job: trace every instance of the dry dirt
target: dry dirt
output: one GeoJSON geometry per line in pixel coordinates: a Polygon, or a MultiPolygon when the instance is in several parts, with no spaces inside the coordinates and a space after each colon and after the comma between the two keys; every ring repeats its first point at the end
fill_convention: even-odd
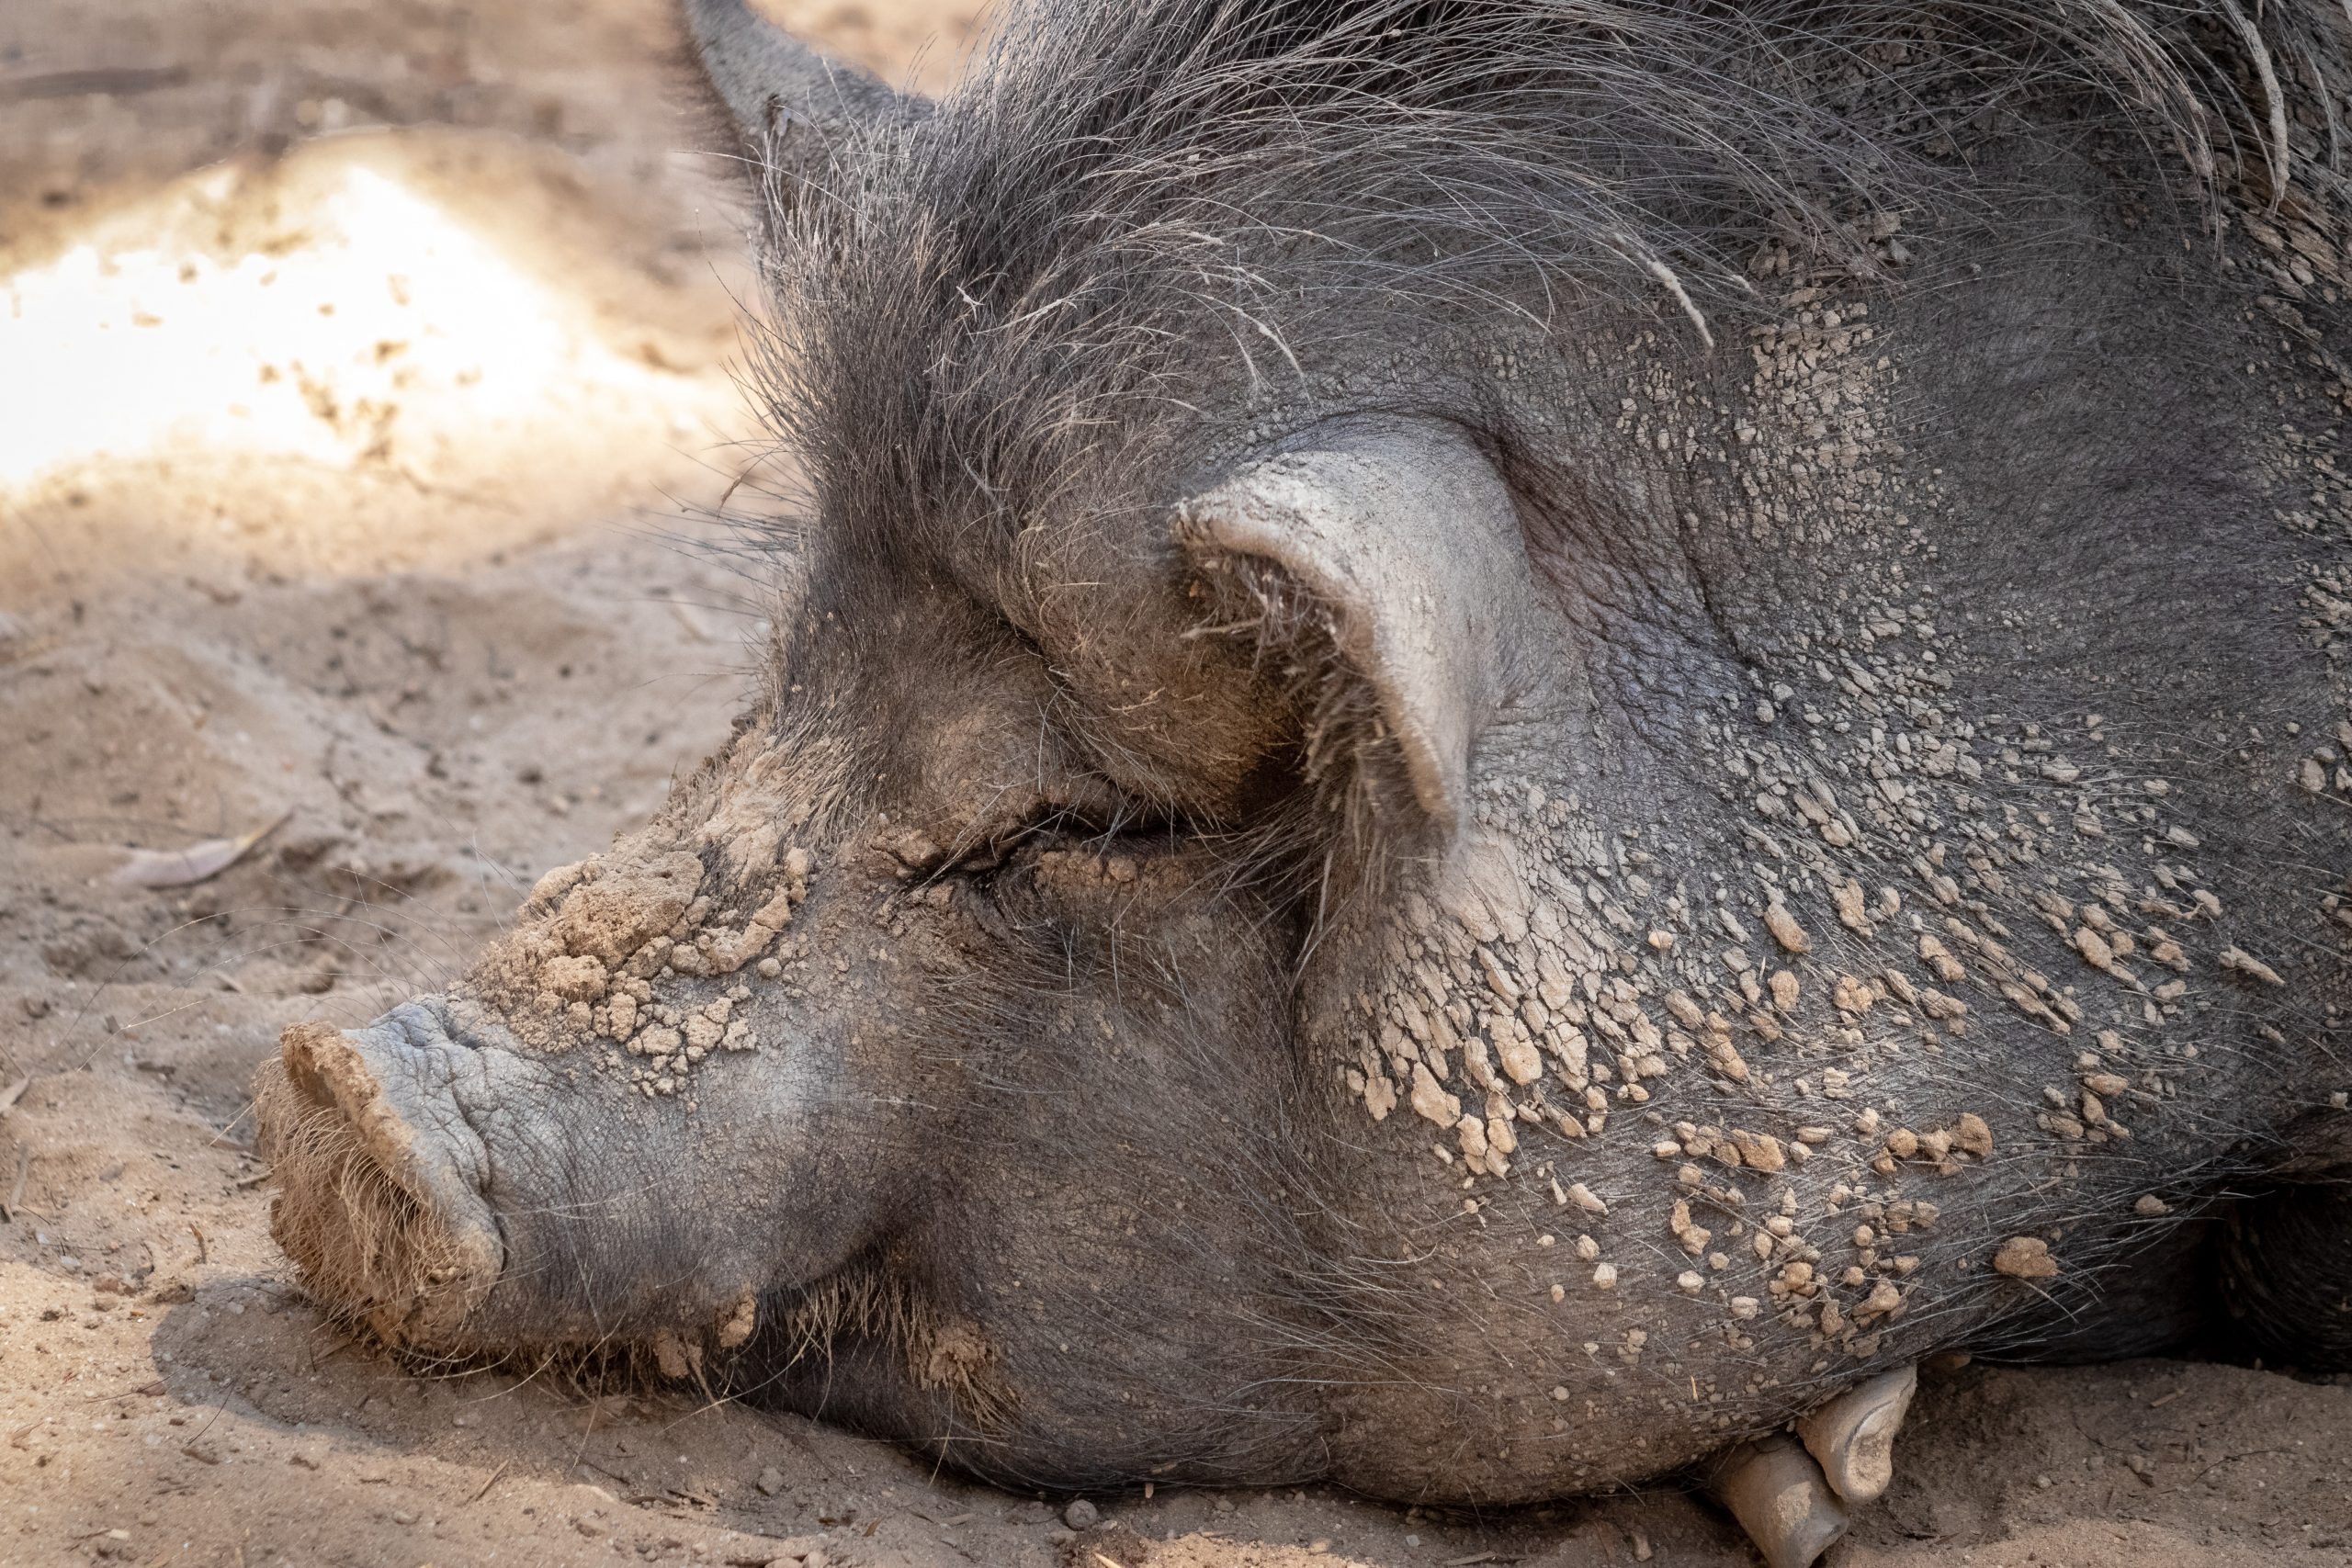
{"type": "MultiPolygon", "coordinates": [[[[1710,1508],[1670,1489],[1496,1517],[1419,1514],[1317,1491],[1100,1499],[1112,1521],[1073,1539],[1056,1498],[1022,1498],[941,1479],[898,1452],[800,1421],[650,1393],[615,1398],[501,1376],[413,1377],[310,1310],[266,1237],[266,1177],[248,1154],[247,1082],[283,1025],[305,1019],[356,1023],[458,963],[545,869],[599,848],[724,734],[763,600],[726,553],[673,538],[747,461],[732,384],[733,220],[673,108],[657,0],[470,6],[447,0],[10,0],[0,20],[0,1561],[227,1564],[578,1562],[1195,1565],[1747,1563],[1747,1551],[1710,1508]],[[278,823],[229,871],[188,887],[141,888],[117,878],[130,848],[173,850],[278,823]]],[[[2077,1371],[1968,1370],[1930,1381],[1899,1451],[1900,1480],[1833,1560],[1847,1565],[2352,1562],[2352,1389],[2241,1368],[2147,1361],[2077,1371]]],[[[968,22],[943,6],[811,3],[778,10],[835,49],[888,70],[934,83],[952,69],[968,22]]]]}

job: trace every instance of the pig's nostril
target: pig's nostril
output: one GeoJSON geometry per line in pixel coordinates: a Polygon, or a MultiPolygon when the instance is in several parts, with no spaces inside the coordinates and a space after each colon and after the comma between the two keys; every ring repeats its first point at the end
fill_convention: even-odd
{"type": "Polygon", "coordinates": [[[364,1323],[394,1345],[445,1346],[496,1275],[496,1258],[479,1216],[455,1214],[418,1156],[416,1134],[389,1104],[356,1046],[338,1032],[315,1024],[288,1030],[278,1060],[265,1067],[256,1092],[261,1142],[278,1188],[271,1211],[271,1231],[322,1306],[364,1323]]]}

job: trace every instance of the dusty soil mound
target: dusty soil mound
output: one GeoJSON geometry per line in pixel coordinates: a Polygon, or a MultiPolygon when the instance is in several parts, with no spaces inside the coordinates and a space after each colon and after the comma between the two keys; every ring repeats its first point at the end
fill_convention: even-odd
{"type": "MultiPolygon", "coordinates": [[[[252,1073],[289,1022],[356,1023],[443,976],[505,918],[539,872],[600,848],[723,736],[764,596],[727,555],[673,547],[681,504],[711,499],[748,461],[726,366],[733,343],[728,202],[673,146],[652,0],[546,6],[138,1],[96,26],[73,0],[16,0],[0,28],[0,1561],[378,1564],[610,1562],[1191,1565],[1751,1561],[1716,1515],[1670,1490],[1487,1518],[1395,1510],[1319,1492],[1109,1499],[1082,1535],[1050,1500],[962,1486],[893,1451],[788,1418],[496,1375],[414,1374],[321,1320],[266,1240],[267,1177],[248,1156],[252,1073]],[[277,824],[231,868],[189,886],[124,883],[131,850],[175,851],[277,824]]],[[[1970,1368],[1922,1392],[1892,1495],[1841,1551],[1848,1564],[2352,1562],[2352,1390],[2226,1367],[2145,1362],[2059,1372],[1970,1368]]],[[[780,7],[839,48],[897,71],[942,27],[923,71],[936,80],[965,37],[961,13],[910,3],[780,7]]]]}

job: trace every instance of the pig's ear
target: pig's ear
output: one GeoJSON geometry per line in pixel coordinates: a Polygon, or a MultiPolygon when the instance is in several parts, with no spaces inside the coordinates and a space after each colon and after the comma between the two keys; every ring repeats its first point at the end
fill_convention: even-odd
{"type": "Polygon", "coordinates": [[[745,0],[677,0],[701,74],[753,171],[783,175],[786,192],[807,184],[822,184],[837,141],[861,125],[913,120],[931,111],[928,100],[897,93],[861,71],[820,56],[756,13],[745,0]]]}
{"type": "MultiPolygon", "coordinates": [[[[1253,617],[1261,637],[1308,636],[1324,647],[1284,650],[1307,665],[1318,655],[1340,667],[1307,678],[1355,690],[1309,694],[1320,711],[1365,713],[1371,732],[1349,739],[1356,746],[1393,744],[1391,771],[1400,764],[1413,801],[1437,833],[1449,838],[1466,819],[1472,753],[1505,696],[1538,616],[1516,507],[1501,475],[1459,427],[1436,422],[1382,420],[1321,425],[1277,450],[1252,458],[1177,508],[1177,538],[1204,581],[1217,588],[1244,587],[1267,613],[1253,617]],[[1293,591],[1306,600],[1306,624],[1275,602],[1293,591]]],[[[1309,736],[1309,756],[1329,750],[1327,738],[1309,736]]]]}

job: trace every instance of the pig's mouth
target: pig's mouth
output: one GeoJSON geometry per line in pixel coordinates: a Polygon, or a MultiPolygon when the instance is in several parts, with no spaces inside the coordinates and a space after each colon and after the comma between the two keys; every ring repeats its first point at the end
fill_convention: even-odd
{"type": "Polygon", "coordinates": [[[463,1348],[463,1325],[500,1277],[505,1248],[481,1190],[483,1152],[449,1097],[447,1065],[436,1060],[432,1042],[447,1040],[437,1019],[420,1009],[404,1007],[355,1035],[318,1023],[297,1024],[284,1032],[278,1059],[264,1067],[257,1089],[258,1137],[278,1187],[270,1215],[273,1235],[321,1303],[362,1323],[390,1346],[432,1350],[463,1348]]]}

